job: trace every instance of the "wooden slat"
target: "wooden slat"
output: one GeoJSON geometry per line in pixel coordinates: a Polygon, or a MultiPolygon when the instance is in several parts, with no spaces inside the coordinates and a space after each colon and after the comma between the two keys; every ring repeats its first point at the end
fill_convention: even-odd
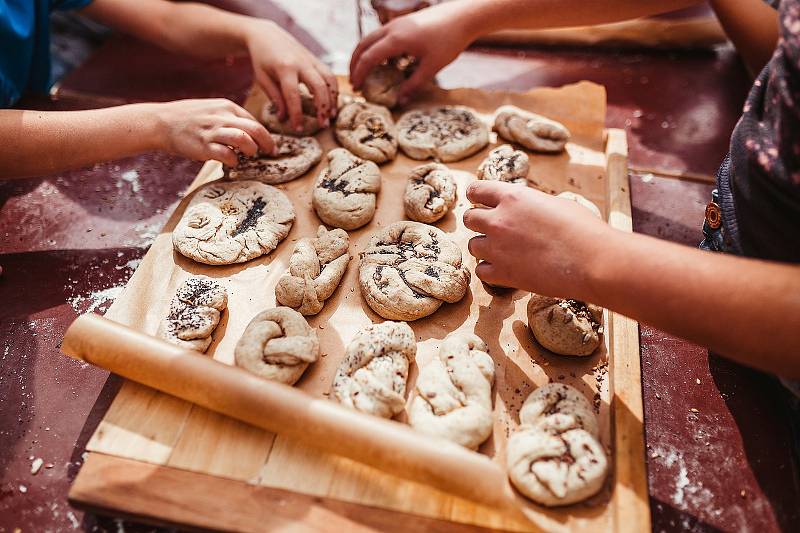
{"type": "MultiPolygon", "coordinates": [[[[614,420],[614,462],[615,490],[612,501],[612,507],[618,529],[633,532],[649,530],[651,522],[647,488],[647,479],[645,463],[645,451],[638,324],[629,318],[614,312],[609,312],[609,373],[614,394],[614,399],[611,407],[614,420]]],[[[627,163],[627,142],[624,130],[612,129],[608,133],[607,153],[608,159],[609,223],[617,229],[630,232],[632,228],[630,190],[627,163]]]]}
{"type": "Polygon", "coordinates": [[[378,531],[412,533],[417,532],[472,532],[487,531],[481,528],[406,514],[273,488],[253,485],[238,481],[94,453],[90,453],[69,493],[69,502],[77,507],[102,514],[111,514],[158,525],[189,527],[207,530],[252,532],[275,531],[312,532],[325,531],[371,532],[378,531]]]}

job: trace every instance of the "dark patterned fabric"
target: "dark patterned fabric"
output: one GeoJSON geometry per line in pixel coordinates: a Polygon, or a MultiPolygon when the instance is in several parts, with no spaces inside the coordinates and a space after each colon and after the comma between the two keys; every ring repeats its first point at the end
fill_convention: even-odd
{"type": "Polygon", "coordinates": [[[755,81],[744,107],[743,114],[732,135],[729,159],[731,164],[722,166],[718,175],[719,203],[722,209],[723,232],[732,252],[747,256],[789,262],[800,262],[800,0],[785,0],[771,3],[778,6],[780,38],[774,55],[755,81]]]}

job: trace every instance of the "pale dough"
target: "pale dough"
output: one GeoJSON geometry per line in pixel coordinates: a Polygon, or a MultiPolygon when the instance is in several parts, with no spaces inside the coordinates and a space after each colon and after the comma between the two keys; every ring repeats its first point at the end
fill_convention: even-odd
{"type": "Polygon", "coordinates": [[[276,144],[277,154],[273,156],[259,153],[251,157],[239,154],[239,164],[228,171],[228,176],[232,179],[252,179],[271,184],[277,184],[287,182],[302,176],[321,160],[322,150],[318,141],[313,137],[294,137],[276,134],[271,136],[276,144]]]}
{"type": "Polygon", "coordinates": [[[332,149],[328,154],[329,165],[321,171],[315,182],[312,199],[313,206],[320,219],[328,225],[348,230],[356,229],[368,223],[374,216],[377,203],[377,195],[381,187],[380,171],[375,163],[357,157],[344,148],[332,149]]]}
{"type": "Polygon", "coordinates": [[[487,145],[489,140],[488,129],[472,109],[462,106],[441,106],[422,110],[413,110],[403,115],[397,123],[398,139],[399,146],[409,158],[421,160],[432,158],[444,162],[458,161],[472,155],[487,145]]]}
{"type": "Polygon", "coordinates": [[[558,153],[564,151],[566,144],[570,138],[570,131],[560,123],[537,114],[529,112],[513,106],[507,105],[498,109],[494,124],[494,128],[503,139],[516,143],[533,151],[545,153],[558,153]]]}
{"type": "Polygon", "coordinates": [[[415,168],[411,171],[404,195],[404,206],[407,217],[412,220],[425,223],[433,223],[445,216],[447,212],[453,208],[457,199],[457,188],[455,180],[450,170],[444,165],[437,163],[429,163],[415,168]]]}
{"type": "Polygon", "coordinates": [[[278,116],[278,107],[269,100],[262,107],[260,119],[269,131],[273,133],[304,137],[314,135],[322,128],[317,119],[316,105],[312,94],[304,83],[299,83],[298,87],[301,99],[301,109],[302,113],[301,130],[297,131],[290,123],[289,120],[281,121],[278,116]]]}
{"type": "Polygon", "coordinates": [[[201,352],[205,352],[212,342],[212,333],[218,325],[222,314],[227,305],[227,293],[224,287],[215,281],[205,276],[198,275],[189,278],[180,285],[171,301],[168,315],[164,319],[159,330],[160,336],[172,343],[185,348],[201,352]]]}
{"type": "Polygon", "coordinates": [[[497,147],[490,151],[487,157],[479,166],[477,172],[477,177],[481,180],[500,181],[518,184],[526,184],[529,170],[529,160],[528,155],[519,150],[515,150],[512,146],[506,144],[497,147]]]}
{"type": "Polygon", "coordinates": [[[336,137],[341,144],[355,155],[380,164],[393,160],[397,153],[397,141],[395,127],[391,114],[387,108],[375,104],[358,102],[353,101],[340,109],[336,119],[335,131],[336,137]]]}

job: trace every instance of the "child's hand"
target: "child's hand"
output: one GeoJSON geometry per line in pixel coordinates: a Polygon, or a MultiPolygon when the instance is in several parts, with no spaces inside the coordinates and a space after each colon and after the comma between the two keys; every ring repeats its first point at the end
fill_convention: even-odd
{"type": "Polygon", "coordinates": [[[266,128],[244,109],[227,99],[197,99],[176,101],[160,104],[152,104],[157,121],[156,133],[160,141],[157,145],[163,150],[197,160],[215,159],[229,166],[236,166],[238,159],[234,149],[248,155],[255,155],[258,150],[267,153],[273,153],[274,142],[266,128]]]}
{"type": "Polygon", "coordinates": [[[368,72],[374,67],[391,58],[406,55],[413,57],[417,60],[416,69],[411,77],[402,84],[399,94],[400,101],[407,99],[414,91],[434,77],[438,71],[451,62],[469,45],[472,39],[455,6],[445,3],[397,18],[365,37],[359,44],[353,53],[350,65],[351,82],[356,90],[361,86],[368,72]]]}
{"type": "Polygon", "coordinates": [[[587,209],[572,201],[557,198],[528,187],[492,181],[480,181],[470,184],[466,196],[474,204],[481,204],[488,207],[469,209],[462,218],[466,227],[484,235],[471,238],[468,246],[470,253],[481,261],[476,268],[476,275],[485,282],[492,285],[518,288],[551,296],[590,299],[590,273],[616,233],[587,209]]]}
{"type": "Polygon", "coordinates": [[[318,121],[321,127],[326,127],[337,110],[338,85],[336,78],[327,67],[293,37],[273,22],[255,18],[247,33],[247,43],[256,79],[272,101],[277,105],[279,118],[284,121],[288,115],[290,124],[299,131],[302,129],[302,115],[301,100],[298,86],[299,82],[304,82],[314,97],[318,121]]]}

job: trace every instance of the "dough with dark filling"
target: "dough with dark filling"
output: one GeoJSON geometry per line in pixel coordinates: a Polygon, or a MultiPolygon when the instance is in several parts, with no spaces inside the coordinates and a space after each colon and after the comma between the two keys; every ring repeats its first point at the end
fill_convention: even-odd
{"type": "Polygon", "coordinates": [[[309,326],[304,317],[296,311],[287,307],[276,307],[264,311],[255,316],[248,325],[236,346],[234,352],[236,365],[263,378],[291,385],[297,381],[309,365],[319,359],[319,342],[315,330],[309,326]]]}
{"type": "Polygon", "coordinates": [[[295,309],[303,315],[315,315],[321,311],[325,302],[335,291],[346,271],[350,258],[348,251],[349,243],[349,236],[343,229],[326,230],[325,226],[319,226],[316,238],[303,238],[298,241],[289,260],[289,273],[280,278],[275,288],[276,300],[281,304],[295,309]]]}
{"type": "Polygon", "coordinates": [[[385,418],[391,418],[403,410],[405,403],[405,393],[409,367],[416,355],[416,344],[413,330],[404,322],[384,322],[367,326],[359,331],[347,347],[344,359],[341,363],[334,378],[332,387],[336,400],[342,404],[362,412],[385,418]]]}
{"type": "Polygon", "coordinates": [[[217,181],[204,186],[195,192],[184,213],[173,231],[172,237],[175,250],[187,257],[204,264],[221,265],[244,262],[269,253],[288,235],[294,220],[294,211],[291,203],[284,193],[272,186],[256,181],[237,181],[231,182],[217,181]]]}
{"type": "Polygon", "coordinates": [[[472,109],[462,106],[442,106],[421,110],[415,110],[405,113],[397,123],[398,141],[400,147],[407,156],[413,159],[424,160],[430,158],[443,162],[458,161],[472,155],[487,145],[489,140],[488,129],[472,109]]]}
{"type": "Polygon", "coordinates": [[[393,160],[397,153],[397,142],[395,126],[391,114],[387,108],[374,104],[353,101],[340,109],[336,119],[335,134],[340,143],[355,155],[380,164],[393,160]]]}
{"type": "Polygon", "coordinates": [[[519,150],[515,150],[511,145],[506,144],[497,147],[490,151],[487,157],[479,166],[477,172],[478,179],[485,180],[500,181],[518,184],[527,184],[527,177],[529,170],[529,160],[528,155],[519,150]]]}
{"type": "Polygon", "coordinates": [[[453,208],[457,199],[457,187],[451,171],[444,165],[436,163],[430,163],[414,168],[411,172],[405,191],[404,200],[405,211],[408,218],[415,221],[426,223],[433,223],[445,216],[447,212],[453,208]]]}
{"type": "Polygon", "coordinates": [[[238,157],[239,161],[238,165],[228,171],[228,176],[232,179],[251,179],[270,184],[277,184],[287,182],[302,176],[321,160],[322,150],[318,141],[313,137],[294,137],[283,135],[273,135],[272,137],[276,144],[277,152],[275,156],[259,153],[254,156],[250,157],[240,153],[238,157]]]}
{"type": "Polygon", "coordinates": [[[475,449],[491,435],[493,426],[492,387],[494,379],[494,362],[488,354],[486,344],[474,334],[457,332],[449,335],[443,340],[438,354],[425,366],[421,368],[416,382],[415,393],[409,408],[409,422],[412,427],[423,433],[448,439],[470,449],[475,449]]]}
{"type": "Polygon", "coordinates": [[[205,276],[191,276],[180,285],[171,301],[168,314],[164,319],[159,330],[159,336],[176,345],[201,352],[205,352],[212,342],[212,333],[218,325],[222,314],[227,305],[227,293],[224,287],[215,281],[205,276]]]}
{"type": "Polygon", "coordinates": [[[460,301],[465,295],[469,285],[470,273],[462,264],[461,250],[445,233],[435,227],[416,222],[402,221],[391,224],[374,235],[360,256],[359,281],[362,294],[370,307],[382,317],[392,320],[414,320],[433,314],[444,302],[453,303],[460,301]]]}
{"type": "Polygon", "coordinates": [[[313,206],[320,219],[328,225],[348,230],[356,229],[368,223],[374,217],[377,201],[377,195],[381,187],[380,171],[375,163],[357,157],[344,148],[332,149],[328,154],[329,165],[321,171],[315,182],[312,199],[313,206]]]}

